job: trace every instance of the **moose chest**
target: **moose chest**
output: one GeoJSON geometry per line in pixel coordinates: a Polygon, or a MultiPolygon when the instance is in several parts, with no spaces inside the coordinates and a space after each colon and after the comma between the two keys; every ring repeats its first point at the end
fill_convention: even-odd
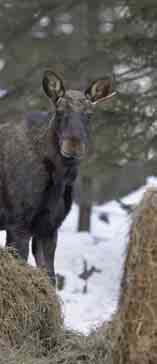
{"type": "Polygon", "coordinates": [[[70,210],[72,204],[73,190],[73,185],[77,175],[77,170],[76,166],[72,165],[67,165],[69,166],[63,164],[61,170],[57,171],[49,160],[45,160],[45,164],[49,175],[49,179],[47,185],[43,194],[40,206],[38,212],[35,217],[32,224],[32,232],[40,235],[41,236],[51,235],[53,231],[58,229],[66,216],[70,210]]]}

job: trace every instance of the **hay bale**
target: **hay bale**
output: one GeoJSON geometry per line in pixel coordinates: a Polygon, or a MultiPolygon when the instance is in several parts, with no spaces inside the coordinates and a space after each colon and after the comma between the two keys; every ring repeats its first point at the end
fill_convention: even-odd
{"type": "Polygon", "coordinates": [[[41,351],[39,350],[45,351],[54,346],[62,328],[63,323],[60,304],[55,291],[48,281],[46,274],[45,274],[38,269],[33,268],[16,258],[6,249],[5,250],[1,248],[0,251],[0,339],[7,343],[9,345],[16,347],[20,347],[26,343],[30,348],[32,343],[32,350],[41,351]]]}
{"type": "Polygon", "coordinates": [[[129,236],[129,241],[126,260],[125,261],[124,272],[121,284],[121,288],[118,309],[120,330],[115,343],[114,363],[131,364],[153,364],[157,363],[157,188],[149,188],[146,192],[139,206],[134,214],[129,236]]]}

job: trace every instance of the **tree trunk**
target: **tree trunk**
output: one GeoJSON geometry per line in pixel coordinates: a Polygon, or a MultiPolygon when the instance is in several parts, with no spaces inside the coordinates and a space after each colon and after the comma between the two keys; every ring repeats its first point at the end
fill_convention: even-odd
{"type": "Polygon", "coordinates": [[[82,177],[80,183],[80,189],[79,216],[78,231],[90,231],[90,220],[92,205],[92,182],[91,178],[87,177],[82,177]]]}

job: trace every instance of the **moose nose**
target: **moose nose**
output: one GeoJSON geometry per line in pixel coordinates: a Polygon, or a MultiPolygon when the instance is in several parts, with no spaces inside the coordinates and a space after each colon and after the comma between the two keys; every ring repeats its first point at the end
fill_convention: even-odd
{"type": "Polygon", "coordinates": [[[85,152],[85,144],[80,141],[80,139],[73,137],[71,138],[65,138],[62,143],[61,149],[61,153],[64,157],[71,158],[81,159],[83,156],[85,152]]]}

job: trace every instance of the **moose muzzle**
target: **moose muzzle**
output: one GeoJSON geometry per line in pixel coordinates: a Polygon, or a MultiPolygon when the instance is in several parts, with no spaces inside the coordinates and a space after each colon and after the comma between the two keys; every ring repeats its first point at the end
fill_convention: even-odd
{"type": "Polygon", "coordinates": [[[82,159],[85,153],[85,144],[81,142],[78,138],[64,138],[61,145],[61,149],[60,151],[62,155],[63,156],[70,159],[82,159]]]}

